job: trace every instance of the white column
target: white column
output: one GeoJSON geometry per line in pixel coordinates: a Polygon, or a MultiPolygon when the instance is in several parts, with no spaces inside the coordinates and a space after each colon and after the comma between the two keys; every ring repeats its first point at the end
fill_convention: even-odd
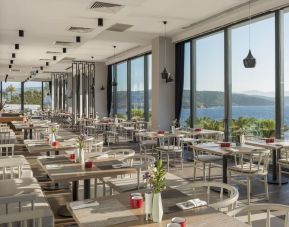
{"type": "Polygon", "coordinates": [[[79,92],[79,97],[78,97],[80,101],[79,102],[79,110],[80,108],[79,114],[79,118],[82,118],[83,112],[83,84],[82,86],[83,82],[82,84],[83,71],[81,69],[80,74],[80,78],[79,89],[80,87],[79,92]]]}
{"type": "Polygon", "coordinates": [[[100,117],[104,117],[107,116],[107,66],[102,62],[96,62],[95,65],[95,111],[100,117]],[[100,89],[102,85],[104,86],[105,90],[100,90],[100,89]]]}
{"type": "Polygon", "coordinates": [[[55,84],[54,86],[54,75],[51,75],[51,109],[53,112],[54,108],[54,101],[55,97],[54,88],[55,84]]]}
{"type": "Polygon", "coordinates": [[[159,37],[152,40],[152,129],[160,129],[167,130],[169,129],[174,118],[175,92],[175,45],[172,43],[170,38],[166,38],[166,65],[165,65],[165,37],[159,37]],[[174,80],[173,82],[168,83],[163,79],[161,77],[161,73],[166,66],[167,71],[171,73],[174,80]]]}

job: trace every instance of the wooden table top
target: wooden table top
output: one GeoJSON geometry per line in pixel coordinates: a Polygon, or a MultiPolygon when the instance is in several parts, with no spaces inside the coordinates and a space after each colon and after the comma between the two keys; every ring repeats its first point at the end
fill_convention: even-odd
{"type": "Polygon", "coordinates": [[[234,152],[236,152],[241,153],[239,152],[248,153],[258,150],[262,150],[262,148],[255,146],[245,144],[241,146],[223,147],[219,146],[221,145],[217,143],[205,143],[203,144],[196,144],[189,146],[192,148],[197,150],[211,153],[222,156],[234,154],[234,152]]]}
{"type": "Polygon", "coordinates": [[[87,169],[79,163],[75,163],[69,160],[69,158],[65,156],[56,156],[54,157],[39,158],[38,160],[41,165],[50,178],[54,182],[68,182],[86,179],[95,178],[112,177],[125,174],[136,173],[138,170],[135,168],[113,168],[112,165],[121,163],[123,162],[113,159],[105,160],[107,159],[101,160],[101,159],[93,161],[94,163],[93,168],[87,169]]]}
{"type": "Polygon", "coordinates": [[[32,140],[30,144],[26,139],[26,145],[28,152],[32,154],[44,152],[57,151],[62,152],[70,150],[73,150],[78,148],[78,146],[75,141],[64,142],[60,142],[59,145],[55,146],[51,146],[53,145],[51,144],[46,143],[44,140],[32,140]]]}
{"type": "Polygon", "coordinates": [[[168,193],[169,190],[162,192],[164,212],[163,221],[160,223],[155,223],[145,220],[144,208],[136,209],[131,209],[129,200],[130,196],[130,193],[123,193],[107,197],[96,198],[100,205],[88,208],[76,209],[72,210],[69,202],[67,206],[77,223],[81,227],[116,226],[120,227],[135,226],[158,227],[162,226],[162,227],[171,222],[172,217],[185,217],[187,222],[187,226],[202,227],[208,226],[219,227],[245,227],[250,225],[245,224],[210,207],[204,207],[196,208],[184,211],[180,210],[175,204],[178,202],[185,202],[190,197],[181,195],[172,191],[168,193]],[[105,213],[105,207],[107,207],[107,211],[105,213]],[[116,204],[115,206],[111,206],[111,204],[116,204]],[[99,220],[100,216],[103,220],[99,220]],[[117,219],[119,220],[112,220],[117,219]]]}
{"type": "Polygon", "coordinates": [[[266,141],[264,140],[246,140],[245,144],[252,145],[265,148],[270,149],[276,149],[285,148],[289,148],[289,141],[287,140],[278,140],[272,143],[266,143],[266,141]]]}

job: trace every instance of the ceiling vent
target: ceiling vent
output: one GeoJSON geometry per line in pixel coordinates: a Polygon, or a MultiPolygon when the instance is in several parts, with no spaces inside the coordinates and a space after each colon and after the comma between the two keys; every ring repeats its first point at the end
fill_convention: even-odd
{"type": "Polygon", "coordinates": [[[47,54],[62,54],[62,52],[56,51],[46,51],[47,54]]]}
{"type": "Polygon", "coordinates": [[[19,69],[13,69],[10,71],[15,72],[21,72],[21,70],[19,69]]]}
{"type": "Polygon", "coordinates": [[[55,41],[54,45],[65,46],[72,46],[74,43],[73,42],[63,41],[55,41]]]}
{"type": "Polygon", "coordinates": [[[74,27],[72,26],[68,28],[68,31],[72,32],[81,33],[88,33],[93,31],[93,28],[79,27],[74,27]]]}
{"type": "Polygon", "coordinates": [[[113,25],[106,30],[118,32],[123,32],[127,30],[133,26],[134,25],[123,24],[117,23],[113,25]]]}
{"type": "Polygon", "coordinates": [[[50,61],[52,59],[48,59],[42,58],[38,60],[42,61],[50,61]]]}
{"type": "Polygon", "coordinates": [[[92,9],[96,11],[110,13],[117,13],[123,6],[118,4],[102,2],[96,1],[98,2],[94,2],[91,6],[90,9],[92,9]]]}
{"type": "Polygon", "coordinates": [[[75,60],[75,58],[71,57],[67,57],[63,58],[60,62],[70,62],[75,60]]]}

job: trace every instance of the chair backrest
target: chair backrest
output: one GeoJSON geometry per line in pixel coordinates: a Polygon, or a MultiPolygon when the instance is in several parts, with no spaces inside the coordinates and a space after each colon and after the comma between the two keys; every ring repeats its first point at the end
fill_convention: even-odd
{"type": "Polygon", "coordinates": [[[24,166],[25,160],[23,156],[10,156],[8,157],[0,157],[0,170],[2,170],[2,180],[9,179],[17,178],[21,178],[22,176],[22,167],[24,166]]]}
{"type": "Polygon", "coordinates": [[[102,152],[103,150],[103,146],[104,142],[102,141],[98,141],[100,142],[97,142],[93,144],[94,152],[102,152]]]}
{"type": "MultiPolygon", "coordinates": [[[[264,204],[254,204],[243,207],[238,208],[234,210],[228,212],[227,214],[231,216],[234,216],[242,214],[242,213],[247,214],[247,218],[248,218],[247,222],[251,225],[252,223],[251,217],[253,212],[258,212],[258,223],[260,220],[260,212],[266,212],[265,219],[266,217],[266,227],[270,227],[271,225],[271,213],[272,211],[277,213],[278,211],[278,216],[285,215],[284,223],[283,227],[288,227],[288,220],[289,206],[284,205],[280,204],[274,204],[266,203],[264,204]]],[[[284,219],[280,218],[280,221],[284,219]]]]}
{"type": "Polygon", "coordinates": [[[245,152],[234,152],[234,159],[235,165],[240,167],[244,172],[253,171],[257,170],[257,171],[265,174],[268,170],[270,154],[270,150],[253,150],[255,151],[245,152]]]}
{"type": "Polygon", "coordinates": [[[122,161],[126,163],[131,167],[138,166],[143,172],[143,170],[147,170],[151,167],[154,167],[156,159],[153,156],[149,155],[144,155],[139,154],[128,157],[122,160],[122,161]]]}
{"type": "Polygon", "coordinates": [[[0,157],[3,156],[14,156],[14,144],[0,144],[0,157]]]}
{"type": "Polygon", "coordinates": [[[183,144],[182,139],[181,141],[182,136],[170,135],[163,135],[165,136],[160,136],[158,139],[159,145],[160,147],[164,147],[168,148],[165,150],[172,150],[181,149],[183,148],[183,144]]]}
{"type": "Polygon", "coordinates": [[[135,155],[135,151],[131,149],[114,149],[116,150],[111,150],[107,152],[108,156],[110,156],[117,159],[122,160],[124,159],[135,155]]]}
{"type": "Polygon", "coordinates": [[[91,152],[92,151],[92,147],[94,143],[94,138],[92,137],[87,138],[84,142],[84,151],[87,152],[91,152]]]}
{"type": "MultiPolygon", "coordinates": [[[[194,191],[198,188],[205,188],[207,192],[207,200],[208,206],[212,207],[216,209],[221,210],[225,209],[228,211],[233,209],[234,208],[239,197],[239,193],[236,187],[224,183],[218,182],[195,182],[191,184],[189,184],[191,189],[193,189],[192,194],[193,196],[194,191]],[[210,199],[211,189],[213,188],[217,190],[215,191],[220,191],[219,200],[219,201],[212,203],[210,203],[210,199]]],[[[186,192],[186,194],[190,194],[188,193],[186,192]]]]}
{"type": "Polygon", "coordinates": [[[10,142],[10,131],[3,131],[5,132],[0,131],[0,144],[9,144],[10,142]]]}

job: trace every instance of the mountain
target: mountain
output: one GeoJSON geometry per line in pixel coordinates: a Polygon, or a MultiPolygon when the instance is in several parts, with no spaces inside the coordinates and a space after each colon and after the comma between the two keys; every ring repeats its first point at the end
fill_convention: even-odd
{"type": "MultiPolygon", "coordinates": [[[[275,93],[274,91],[270,92],[266,92],[254,90],[250,90],[246,91],[240,92],[241,94],[252,95],[256,96],[271,97],[271,98],[275,97],[275,93]]],[[[284,95],[287,96],[289,96],[289,91],[284,91],[284,95]]]]}

